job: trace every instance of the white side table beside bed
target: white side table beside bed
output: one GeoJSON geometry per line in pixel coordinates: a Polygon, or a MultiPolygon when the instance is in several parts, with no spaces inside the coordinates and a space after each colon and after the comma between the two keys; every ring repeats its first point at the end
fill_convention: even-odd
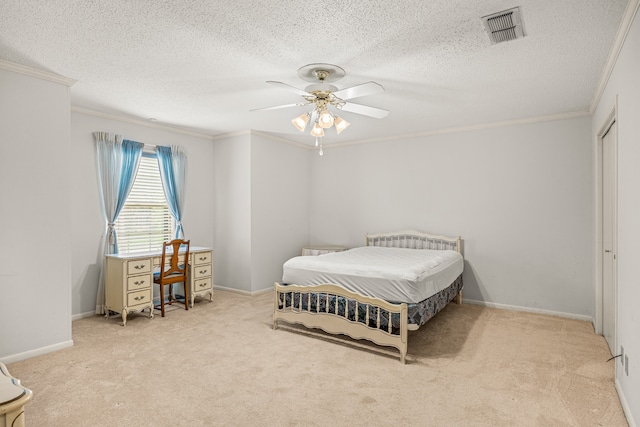
{"type": "Polygon", "coordinates": [[[10,375],[5,365],[0,362],[0,427],[25,427],[24,405],[31,400],[33,394],[32,391],[22,386],[19,380],[10,375]]]}
{"type": "Polygon", "coordinates": [[[302,249],[301,254],[303,256],[315,256],[330,253],[343,251],[347,249],[346,247],[338,246],[307,246],[302,249]]]}

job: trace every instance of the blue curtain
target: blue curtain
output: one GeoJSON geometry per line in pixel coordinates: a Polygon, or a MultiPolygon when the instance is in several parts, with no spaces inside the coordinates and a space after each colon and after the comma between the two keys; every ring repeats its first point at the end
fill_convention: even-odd
{"type": "Polygon", "coordinates": [[[97,168],[102,211],[106,226],[103,245],[101,245],[99,258],[102,262],[102,267],[100,272],[96,302],[96,314],[104,314],[104,260],[106,255],[118,252],[117,237],[115,227],[115,222],[129,194],[135,180],[141,157],[144,144],[129,140],[123,140],[119,135],[103,132],[95,132],[97,168]]]}
{"type": "Polygon", "coordinates": [[[170,210],[176,222],[176,226],[175,239],[181,238],[184,239],[184,232],[182,224],[182,215],[184,206],[187,169],[187,156],[186,151],[183,147],[173,146],[157,146],[156,149],[160,174],[166,199],[170,210]]]}

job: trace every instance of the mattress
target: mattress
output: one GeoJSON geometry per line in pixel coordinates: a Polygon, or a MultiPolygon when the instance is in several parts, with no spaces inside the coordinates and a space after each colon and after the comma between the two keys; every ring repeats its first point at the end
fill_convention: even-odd
{"type": "Polygon", "coordinates": [[[286,261],[283,266],[283,283],[307,286],[313,286],[328,283],[336,284],[350,291],[396,303],[418,303],[434,295],[448,287],[463,272],[463,258],[460,253],[452,250],[432,250],[367,246],[316,256],[299,256],[286,261]]]}

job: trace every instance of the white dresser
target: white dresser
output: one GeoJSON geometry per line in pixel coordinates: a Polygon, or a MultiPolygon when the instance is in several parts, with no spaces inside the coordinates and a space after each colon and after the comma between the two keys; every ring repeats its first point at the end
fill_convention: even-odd
{"type": "Polygon", "coordinates": [[[10,375],[5,365],[0,362],[0,427],[25,427],[24,405],[32,398],[32,391],[22,386],[19,380],[10,375]]]}
{"type": "MultiPolygon", "coordinates": [[[[115,254],[106,256],[105,303],[106,317],[109,317],[109,312],[119,313],[122,317],[123,325],[126,325],[127,313],[140,312],[149,309],[149,317],[153,319],[153,275],[154,269],[159,271],[162,252],[155,251],[131,254],[115,254]]],[[[191,246],[189,255],[190,261],[189,277],[190,291],[190,306],[194,305],[195,296],[208,296],[212,302],[213,290],[213,253],[211,248],[191,246]]]]}

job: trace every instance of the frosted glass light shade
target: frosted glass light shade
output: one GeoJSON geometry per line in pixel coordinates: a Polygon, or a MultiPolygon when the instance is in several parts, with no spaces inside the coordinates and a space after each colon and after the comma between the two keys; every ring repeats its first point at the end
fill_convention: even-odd
{"type": "Polygon", "coordinates": [[[330,128],[334,123],[334,119],[332,114],[330,113],[325,109],[320,113],[318,120],[318,123],[321,128],[330,128]]]}
{"type": "Polygon", "coordinates": [[[337,134],[339,134],[350,125],[350,123],[338,116],[335,116],[334,122],[337,134]]]}
{"type": "Polygon", "coordinates": [[[309,115],[310,114],[306,113],[292,120],[292,124],[301,132],[305,132],[304,131],[309,120],[309,115]]]}
{"type": "Polygon", "coordinates": [[[313,127],[311,131],[311,135],[313,136],[320,137],[324,136],[324,131],[322,127],[321,128],[317,122],[316,122],[313,127]]]}

